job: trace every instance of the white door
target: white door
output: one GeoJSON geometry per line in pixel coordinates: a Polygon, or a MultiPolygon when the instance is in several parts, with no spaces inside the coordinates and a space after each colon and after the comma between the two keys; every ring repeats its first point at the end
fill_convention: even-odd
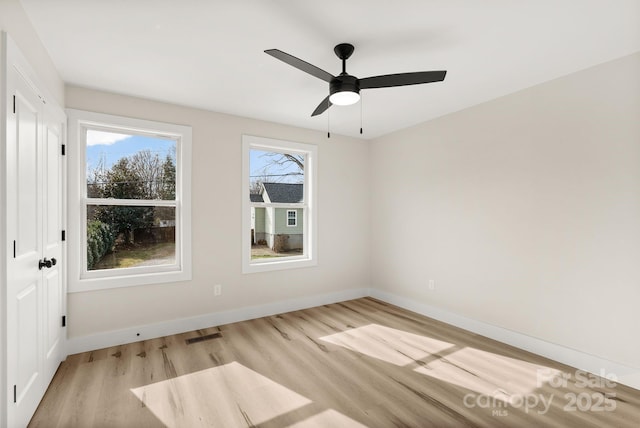
{"type": "Polygon", "coordinates": [[[44,372],[45,384],[49,383],[63,358],[63,338],[64,333],[62,317],[65,312],[65,302],[66,298],[62,265],[64,256],[62,243],[63,205],[63,159],[61,152],[64,126],[66,122],[63,118],[45,109],[43,125],[43,201],[43,258],[47,258],[51,263],[51,267],[43,268],[43,314],[44,328],[43,332],[44,348],[44,372]]]}
{"type": "Polygon", "coordinates": [[[62,357],[61,312],[64,308],[63,301],[64,284],[61,273],[62,165],[60,151],[62,124],[59,114],[44,121],[49,111],[44,100],[17,64],[8,61],[14,57],[8,55],[7,75],[7,235],[11,249],[7,262],[7,382],[9,389],[7,410],[8,427],[26,426],[38,405],[62,357]]]}

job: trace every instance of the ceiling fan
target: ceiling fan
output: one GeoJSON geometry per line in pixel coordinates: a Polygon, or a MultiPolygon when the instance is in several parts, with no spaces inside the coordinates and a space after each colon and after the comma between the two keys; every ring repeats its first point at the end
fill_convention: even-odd
{"type": "Polygon", "coordinates": [[[338,58],[342,60],[342,72],[336,77],[323,70],[298,58],[277,49],[269,49],[264,52],[298,69],[329,83],[329,95],[321,101],[311,116],[316,116],[321,114],[334,104],[339,105],[350,105],[359,101],[360,97],[359,90],[368,89],[390,87],[420,84],[443,81],[447,71],[429,71],[402,73],[376,76],[361,79],[346,73],[346,61],[354,51],[354,45],[347,43],[342,43],[335,46],[334,51],[338,58]]]}

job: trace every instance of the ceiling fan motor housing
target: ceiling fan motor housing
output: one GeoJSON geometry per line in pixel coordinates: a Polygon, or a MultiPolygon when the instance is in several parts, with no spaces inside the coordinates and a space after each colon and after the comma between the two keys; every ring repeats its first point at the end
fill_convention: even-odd
{"type": "Polygon", "coordinates": [[[359,93],[360,91],[359,82],[357,78],[353,76],[346,74],[342,74],[338,76],[331,80],[330,85],[330,95],[339,92],[350,92],[359,93]]]}

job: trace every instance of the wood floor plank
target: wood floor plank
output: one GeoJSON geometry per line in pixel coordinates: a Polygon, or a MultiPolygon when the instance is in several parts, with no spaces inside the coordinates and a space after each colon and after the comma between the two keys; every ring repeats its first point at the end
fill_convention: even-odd
{"type": "Polygon", "coordinates": [[[640,391],[620,385],[606,385],[604,380],[588,374],[588,379],[601,384],[585,386],[580,383],[586,374],[564,365],[371,298],[364,298],[165,337],[69,356],[59,369],[29,426],[36,427],[328,427],[501,427],[523,426],[576,427],[637,427],[640,420],[640,391]]]}

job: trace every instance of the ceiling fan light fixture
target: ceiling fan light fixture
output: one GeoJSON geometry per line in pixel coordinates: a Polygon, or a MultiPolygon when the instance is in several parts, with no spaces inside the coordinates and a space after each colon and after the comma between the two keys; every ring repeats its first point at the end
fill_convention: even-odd
{"type": "Polygon", "coordinates": [[[345,106],[357,103],[360,99],[359,91],[360,90],[357,78],[353,76],[344,73],[332,79],[330,83],[330,95],[329,100],[333,105],[345,106]]]}
{"type": "Polygon", "coordinates": [[[331,103],[335,105],[344,106],[351,105],[357,103],[360,99],[359,93],[352,91],[343,91],[337,92],[332,94],[329,99],[331,103]]]}

